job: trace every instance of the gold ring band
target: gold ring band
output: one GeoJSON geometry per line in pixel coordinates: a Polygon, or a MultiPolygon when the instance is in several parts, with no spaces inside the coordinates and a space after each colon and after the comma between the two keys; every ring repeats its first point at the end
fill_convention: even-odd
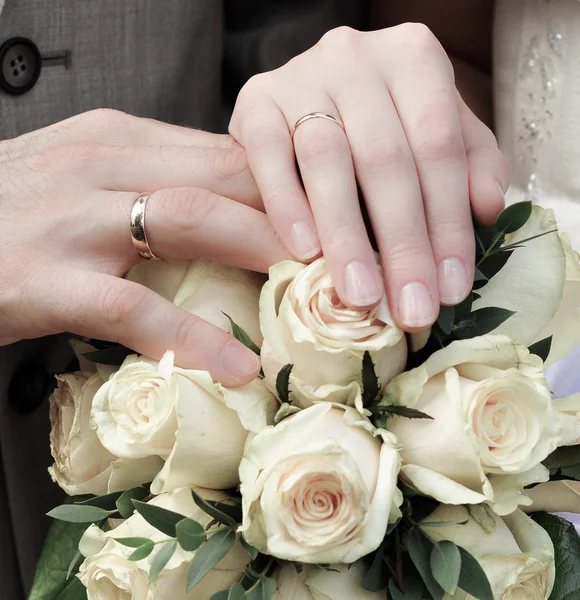
{"type": "Polygon", "coordinates": [[[339,126],[345,132],[345,128],[343,122],[331,115],[324,113],[318,112],[314,112],[305,115],[298,119],[293,128],[291,132],[291,138],[293,139],[296,131],[299,126],[309,120],[319,118],[328,120],[333,122],[339,126]]]}
{"type": "Polygon", "coordinates": [[[134,248],[141,258],[148,260],[153,259],[159,259],[152,251],[147,240],[145,225],[146,207],[151,194],[147,193],[143,193],[138,196],[134,202],[131,210],[130,221],[130,225],[131,237],[134,248]]]}

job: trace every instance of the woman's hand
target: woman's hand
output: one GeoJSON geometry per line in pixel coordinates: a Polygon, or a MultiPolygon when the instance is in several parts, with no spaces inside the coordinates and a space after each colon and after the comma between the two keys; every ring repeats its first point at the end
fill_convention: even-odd
{"type": "Polygon", "coordinates": [[[241,90],[230,125],[230,132],[247,151],[249,163],[276,231],[295,257],[306,262],[324,252],[339,296],[346,305],[364,307],[376,304],[385,293],[361,213],[356,187],[360,186],[380,250],[388,300],[395,320],[404,330],[418,330],[434,323],[440,304],[452,305],[464,300],[472,286],[474,266],[474,239],[471,212],[481,224],[491,224],[503,206],[503,195],[509,184],[509,170],[491,131],[476,118],[463,102],[455,88],[453,69],[442,46],[424,25],[407,24],[367,34],[343,27],[327,33],[317,45],[279,69],[256,76],[241,90]],[[323,112],[343,122],[344,130],[331,120],[317,118],[304,121],[290,137],[294,125],[303,115],[323,112]]]}
{"type": "Polygon", "coordinates": [[[16,139],[0,141],[0,344],[66,331],[121,343],[141,353],[158,358],[168,349],[174,349],[179,365],[209,370],[216,379],[229,386],[249,382],[260,370],[257,357],[225,332],[180,309],[145,287],[119,278],[140,260],[130,239],[130,212],[134,201],[141,192],[151,192],[147,210],[147,237],[154,254],[164,259],[187,259],[200,256],[252,270],[266,271],[271,264],[289,257],[263,212],[257,189],[247,167],[245,152],[229,137],[181,128],[108,110],[93,111],[16,139]]]}

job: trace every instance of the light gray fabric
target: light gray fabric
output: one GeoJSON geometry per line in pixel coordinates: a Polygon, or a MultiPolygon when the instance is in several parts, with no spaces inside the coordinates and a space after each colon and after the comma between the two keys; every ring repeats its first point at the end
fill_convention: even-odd
{"type": "MultiPolygon", "coordinates": [[[[72,60],[68,69],[63,66],[45,66],[35,87],[22,96],[9,96],[0,90],[0,140],[11,138],[97,107],[111,107],[137,115],[215,131],[226,129],[228,108],[223,89],[224,62],[229,101],[234,100],[236,89],[254,73],[275,68],[315,43],[326,30],[341,24],[363,27],[367,8],[365,0],[158,0],[0,0],[0,44],[13,37],[28,37],[36,43],[44,56],[70,50],[72,60]]],[[[47,401],[31,415],[19,415],[8,406],[7,391],[15,369],[31,360],[45,365],[51,375],[65,370],[71,356],[63,336],[19,343],[0,349],[0,596],[1,600],[22,600],[27,596],[49,519],[43,515],[61,499],[61,491],[51,482],[46,469],[50,465],[48,412],[47,401]]]]}

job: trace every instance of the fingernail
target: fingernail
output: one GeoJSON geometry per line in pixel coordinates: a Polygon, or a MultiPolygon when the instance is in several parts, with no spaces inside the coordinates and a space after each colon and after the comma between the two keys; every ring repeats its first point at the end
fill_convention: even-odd
{"type": "Polygon", "coordinates": [[[260,362],[256,354],[238,342],[230,342],[223,348],[220,358],[220,362],[224,369],[237,379],[243,379],[254,374],[259,370],[260,362]]]}
{"type": "Polygon", "coordinates": [[[315,256],[321,251],[321,246],[318,237],[309,225],[304,220],[293,224],[290,234],[291,240],[294,247],[295,256],[303,260],[306,260],[315,256]]]}
{"type": "Polygon", "coordinates": [[[368,268],[363,264],[354,260],[346,266],[345,273],[345,277],[346,295],[350,303],[355,306],[365,307],[377,303],[383,295],[382,286],[379,290],[376,279],[368,268]]]}
{"type": "Polygon", "coordinates": [[[466,270],[461,260],[453,257],[444,259],[439,265],[437,270],[440,301],[445,304],[454,305],[462,301],[466,296],[470,288],[466,270]]]}
{"type": "Polygon", "coordinates": [[[412,282],[403,287],[400,294],[399,309],[400,318],[404,325],[410,328],[415,328],[424,327],[433,323],[436,317],[431,294],[425,285],[419,282],[412,282]]]}

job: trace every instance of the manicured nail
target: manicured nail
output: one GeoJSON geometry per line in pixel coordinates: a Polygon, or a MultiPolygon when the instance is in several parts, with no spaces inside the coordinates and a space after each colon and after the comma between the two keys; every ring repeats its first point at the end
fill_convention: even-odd
{"type": "Polygon", "coordinates": [[[364,307],[372,305],[378,302],[381,298],[383,294],[382,285],[379,289],[376,279],[368,268],[363,264],[354,260],[346,266],[345,273],[345,280],[346,294],[349,302],[353,305],[359,307],[364,307]]]}
{"type": "Polygon", "coordinates": [[[313,257],[320,253],[321,247],[320,242],[317,235],[307,223],[302,221],[293,224],[290,234],[291,240],[294,247],[294,253],[296,257],[305,260],[313,257]]]}
{"type": "Polygon", "coordinates": [[[435,321],[436,315],[431,294],[425,285],[419,282],[412,282],[403,287],[400,294],[399,307],[400,318],[403,324],[410,328],[415,328],[424,327],[430,325],[435,321]]]}
{"type": "Polygon", "coordinates": [[[260,362],[258,356],[253,352],[238,342],[230,342],[224,348],[221,353],[220,360],[222,367],[232,375],[235,379],[244,379],[251,375],[256,374],[260,366],[260,362]]]}
{"type": "Polygon", "coordinates": [[[468,281],[467,272],[461,260],[454,257],[444,259],[439,265],[437,270],[440,301],[445,304],[454,305],[460,302],[467,296],[470,286],[470,282],[468,281]]]}

